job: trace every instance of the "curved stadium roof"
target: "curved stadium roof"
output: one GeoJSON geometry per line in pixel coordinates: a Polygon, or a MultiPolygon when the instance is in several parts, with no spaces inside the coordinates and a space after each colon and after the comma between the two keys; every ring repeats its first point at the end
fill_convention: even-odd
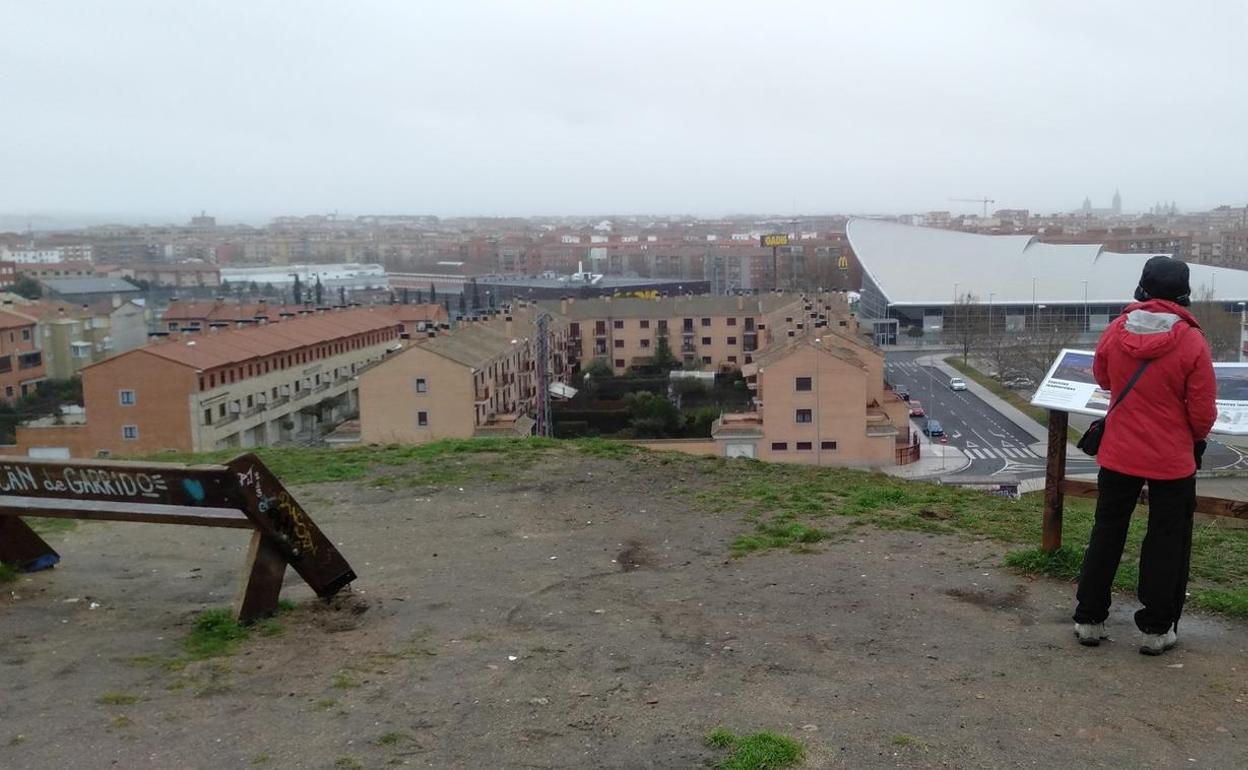
{"type": "MultiPolygon", "coordinates": [[[[1104,251],[1102,245],[1048,244],[1028,235],[987,235],[913,226],[868,219],[852,219],[847,226],[847,238],[864,271],[892,305],[926,306],[951,305],[956,297],[972,294],[980,302],[998,304],[1082,304],[1086,299],[1093,304],[1122,304],[1130,302],[1143,265],[1154,254],[1125,254],[1104,251]]],[[[1190,264],[1193,296],[1199,296],[1205,288],[1213,288],[1215,299],[1222,302],[1248,301],[1248,271],[1190,264]]]]}

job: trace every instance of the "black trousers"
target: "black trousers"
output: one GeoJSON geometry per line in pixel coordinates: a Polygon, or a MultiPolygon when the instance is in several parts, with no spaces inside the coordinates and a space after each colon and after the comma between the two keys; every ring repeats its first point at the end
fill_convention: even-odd
{"type": "Polygon", "coordinates": [[[1195,496],[1195,476],[1165,481],[1149,480],[1101,468],[1098,478],[1098,494],[1094,525],[1083,563],[1077,593],[1078,603],[1074,617],[1076,623],[1101,623],[1107,618],[1111,601],[1111,586],[1122,556],[1131,517],[1143,486],[1147,482],[1149,489],[1149,512],[1148,529],[1141,548],[1137,597],[1143,606],[1135,614],[1135,622],[1142,632],[1155,634],[1164,633],[1177,624],[1183,608],[1189,572],[1195,496]]]}

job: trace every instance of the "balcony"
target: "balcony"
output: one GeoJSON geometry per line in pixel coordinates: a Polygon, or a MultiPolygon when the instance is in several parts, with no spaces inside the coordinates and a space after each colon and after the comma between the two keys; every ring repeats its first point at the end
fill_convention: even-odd
{"type": "Polygon", "coordinates": [[[335,379],[333,383],[334,386],[340,386],[348,383],[351,378],[344,376],[335,379]]]}
{"type": "Polygon", "coordinates": [[[268,405],[271,409],[285,404],[290,401],[290,397],[283,395],[270,400],[268,405]]]}
{"type": "Polygon", "coordinates": [[[323,382],[313,387],[312,392],[322,392],[329,389],[332,385],[328,382],[323,382]]]}
{"type": "Polygon", "coordinates": [[[267,409],[266,405],[262,404],[258,404],[248,409],[242,413],[242,417],[247,418],[252,417],[259,414],[267,409]]]}
{"type": "Polygon", "coordinates": [[[40,351],[33,351],[35,352],[19,353],[18,358],[18,366],[19,370],[34,368],[38,367],[42,365],[42,356],[40,351]]]}
{"type": "Polygon", "coordinates": [[[291,400],[296,401],[307,397],[311,392],[311,391],[307,389],[303,389],[296,392],[293,396],[291,400]]]}

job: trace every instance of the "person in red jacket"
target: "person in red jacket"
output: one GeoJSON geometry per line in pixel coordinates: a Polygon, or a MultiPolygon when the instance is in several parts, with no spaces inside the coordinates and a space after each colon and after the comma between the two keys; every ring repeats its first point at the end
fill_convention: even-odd
{"type": "Polygon", "coordinates": [[[1111,603],[1111,586],[1122,555],[1130,519],[1146,482],[1149,490],[1149,520],[1140,555],[1138,597],[1142,607],[1135,614],[1135,622],[1144,635],[1141,653],[1159,655],[1177,644],[1177,623],[1183,607],[1188,577],[1195,496],[1195,477],[1207,436],[1216,418],[1216,386],[1209,347],[1197,321],[1186,308],[1190,301],[1189,270],[1185,263],[1166,257],[1153,257],[1145,264],[1133,302],[1104,332],[1094,353],[1093,374],[1101,387],[1117,395],[1147,361],[1131,390],[1108,413],[1099,450],[1098,498],[1093,526],[1078,585],[1074,630],[1081,644],[1095,646],[1106,636],[1104,623],[1111,603]]]}

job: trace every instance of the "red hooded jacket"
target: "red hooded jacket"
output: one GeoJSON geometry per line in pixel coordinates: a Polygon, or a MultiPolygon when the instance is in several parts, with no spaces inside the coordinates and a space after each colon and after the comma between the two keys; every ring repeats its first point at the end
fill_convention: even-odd
{"type": "Polygon", "coordinates": [[[1194,442],[1206,438],[1216,418],[1216,385],[1209,348],[1200,327],[1189,311],[1173,302],[1155,299],[1129,305],[1105,330],[1096,349],[1092,370],[1099,385],[1117,396],[1145,359],[1152,361],[1123,400],[1109,413],[1098,456],[1099,465],[1117,472],[1150,479],[1173,480],[1195,474],[1194,442]]]}

